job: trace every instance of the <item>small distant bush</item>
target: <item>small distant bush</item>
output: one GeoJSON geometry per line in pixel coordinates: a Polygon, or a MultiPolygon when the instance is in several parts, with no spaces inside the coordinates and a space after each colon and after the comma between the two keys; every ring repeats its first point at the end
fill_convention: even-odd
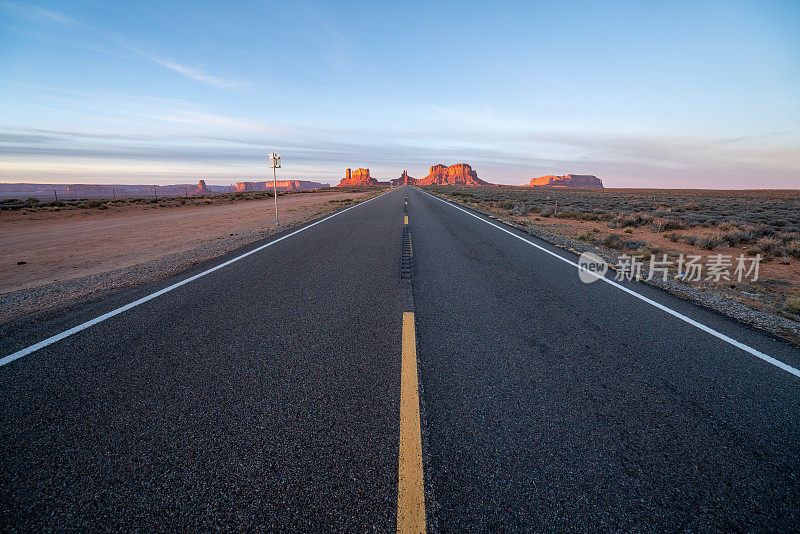
{"type": "Polygon", "coordinates": [[[641,246],[634,250],[633,256],[638,256],[645,260],[649,259],[653,255],[653,251],[651,251],[649,247],[645,246],[641,246]]]}
{"type": "Polygon", "coordinates": [[[616,216],[610,221],[609,225],[613,227],[620,227],[622,228],[631,226],[636,227],[649,223],[652,219],[652,217],[643,213],[621,213],[616,216]]]}
{"type": "Polygon", "coordinates": [[[782,252],[784,256],[800,259],[800,240],[794,240],[784,244],[782,248],[782,252]]]}
{"type": "Polygon", "coordinates": [[[680,235],[674,232],[670,232],[672,233],[668,233],[664,234],[664,237],[670,241],[675,243],[679,241],[680,237],[680,235]]]}
{"type": "Polygon", "coordinates": [[[578,212],[574,211],[559,211],[556,216],[557,218],[568,219],[578,219],[580,218],[580,214],[578,212]]]}
{"type": "Polygon", "coordinates": [[[640,248],[646,247],[649,245],[645,242],[640,240],[633,239],[624,240],[621,244],[621,247],[627,249],[636,250],[640,248]]]}
{"type": "Polygon", "coordinates": [[[752,256],[763,255],[763,250],[757,247],[752,247],[748,249],[747,249],[746,253],[748,256],[752,256]]]}
{"type": "Polygon", "coordinates": [[[771,253],[777,251],[782,244],[781,240],[771,236],[765,236],[758,240],[757,244],[764,252],[771,253]]]}
{"type": "Polygon", "coordinates": [[[88,207],[93,208],[97,208],[103,205],[103,201],[99,199],[89,199],[87,202],[88,207]]]}
{"type": "Polygon", "coordinates": [[[669,230],[680,229],[685,228],[685,223],[678,219],[674,218],[666,218],[658,217],[651,220],[647,225],[648,229],[654,232],[659,233],[669,230]]]}
{"type": "Polygon", "coordinates": [[[624,233],[628,234],[632,234],[633,232],[634,231],[630,228],[626,228],[624,231],[624,233]]]}
{"type": "Polygon", "coordinates": [[[600,242],[600,244],[606,247],[616,249],[620,248],[622,243],[622,236],[618,234],[609,234],[603,238],[600,242]]]}
{"type": "Polygon", "coordinates": [[[697,240],[696,246],[704,250],[712,250],[721,244],[722,244],[722,237],[718,234],[705,234],[707,235],[700,236],[697,240]]]}
{"type": "Polygon", "coordinates": [[[796,315],[800,315],[800,297],[788,298],[785,304],[785,309],[791,313],[796,315]]]}
{"type": "Polygon", "coordinates": [[[721,240],[725,243],[731,246],[734,246],[747,241],[749,236],[751,237],[749,233],[737,229],[737,230],[730,231],[726,232],[721,235],[721,240]]]}

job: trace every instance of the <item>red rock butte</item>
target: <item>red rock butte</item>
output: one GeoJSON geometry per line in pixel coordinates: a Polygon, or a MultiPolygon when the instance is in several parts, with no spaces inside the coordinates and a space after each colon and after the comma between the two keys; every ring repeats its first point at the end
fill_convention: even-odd
{"type": "Polygon", "coordinates": [[[532,178],[529,185],[533,186],[568,187],[603,188],[602,180],[593,175],[587,175],[567,174],[565,175],[549,175],[536,178],[532,178]]]}
{"type": "Polygon", "coordinates": [[[441,164],[435,165],[431,167],[428,175],[418,181],[418,185],[467,185],[471,186],[488,185],[492,185],[487,182],[478,178],[477,174],[467,163],[460,163],[449,166],[441,164]]]}
{"type": "Polygon", "coordinates": [[[370,170],[367,168],[359,168],[352,172],[350,168],[346,169],[346,174],[345,178],[341,180],[338,186],[366,186],[381,185],[378,181],[370,176],[370,170]]]}
{"type": "Polygon", "coordinates": [[[213,194],[213,193],[207,186],[204,180],[199,180],[198,184],[198,188],[191,194],[196,195],[200,195],[213,194]]]}
{"type": "Polygon", "coordinates": [[[408,175],[407,171],[405,169],[400,177],[391,181],[391,185],[395,186],[408,185],[417,185],[420,181],[408,175]]]}

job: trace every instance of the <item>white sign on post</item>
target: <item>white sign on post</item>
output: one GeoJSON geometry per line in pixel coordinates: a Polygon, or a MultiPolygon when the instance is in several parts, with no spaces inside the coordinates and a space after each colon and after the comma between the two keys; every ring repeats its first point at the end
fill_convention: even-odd
{"type": "Polygon", "coordinates": [[[269,155],[269,168],[281,168],[281,155],[280,153],[270,152],[269,155]]]}
{"type": "Polygon", "coordinates": [[[275,202],[276,227],[279,226],[278,208],[277,197],[277,184],[276,169],[281,167],[281,154],[274,152],[269,152],[268,158],[269,168],[273,168],[273,194],[275,202]]]}

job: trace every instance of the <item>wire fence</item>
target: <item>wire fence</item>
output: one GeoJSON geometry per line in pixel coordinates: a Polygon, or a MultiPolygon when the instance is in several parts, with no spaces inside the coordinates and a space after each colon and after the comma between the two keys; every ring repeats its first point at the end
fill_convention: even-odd
{"type": "Polygon", "coordinates": [[[221,190],[197,191],[196,187],[176,188],[155,187],[157,188],[125,189],[126,188],[90,189],[73,191],[64,189],[10,190],[0,191],[0,202],[7,202],[15,200],[22,201],[35,199],[41,202],[56,202],[60,201],[97,199],[102,200],[112,200],[134,198],[164,198],[205,196],[237,192],[235,188],[231,187],[221,190]]]}

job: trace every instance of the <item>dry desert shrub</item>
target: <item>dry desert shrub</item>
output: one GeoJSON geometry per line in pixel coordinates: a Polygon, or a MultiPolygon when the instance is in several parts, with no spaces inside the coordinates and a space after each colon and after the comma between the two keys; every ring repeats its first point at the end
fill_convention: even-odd
{"type": "Polygon", "coordinates": [[[618,234],[609,234],[603,238],[599,243],[604,246],[609,248],[616,249],[620,248],[622,243],[622,236],[618,234]]]}
{"type": "Polygon", "coordinates": [[[791,313],[796,315],[800,315],[800,297],[788,298],[785,304],[785,309],[791,313]]]}
{"type": "Polygon", "coordinates": [[[707,234],[700,236],[697,240],[696,245],[700,248],[704,250],[712,250],[718,246],[723,242],[721,235],[717,233],[712,234],[707,234]]]}
{"type": "Polygon", "coordinates": [[[660,233],[668,230],[683,229],[687,226],[681,220],[674,218],[654,217],[647,226],[648,229],[653,232],[660,233]]]}
{"type": "Polygon", "coordinates": [[[772,253],[776,251],[782,244],[781,240],[771,236],[766,236],[759,239],[757,243],[758,247],[765,252],[772,253]]]}
{"type": "Polygon", "coordinates": [[[784,256],[800,259],[800,240],[793,240],[784,244],[782,248],[782,252],[784,256]]]}
{"type": "Polygon", "coordinates": [[[648,215],[640,213],[620,213],[613,218],[609,223],[609,227],[615,228],[636,227],[649,223],[654,218],[648,215]]]}

